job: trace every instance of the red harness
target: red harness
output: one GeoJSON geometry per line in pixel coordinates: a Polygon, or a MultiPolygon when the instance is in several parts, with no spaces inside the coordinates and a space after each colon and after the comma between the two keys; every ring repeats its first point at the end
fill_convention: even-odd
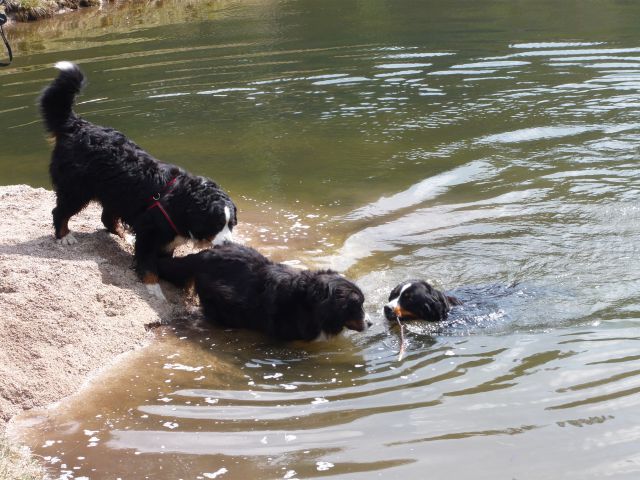
{"type": "Polygon", "coordinates": [[[182,235],[160,202],[160,200],[164,194],[171,190],[177,179],[177,177],[174,177],[168,182],[162,191],[155,194],[147,199],[151,202],[153,202],[146,210],[150,210],[154,208],[158,208],[164,216],[169,224],[176,233],[178,235],[182,235]]]}

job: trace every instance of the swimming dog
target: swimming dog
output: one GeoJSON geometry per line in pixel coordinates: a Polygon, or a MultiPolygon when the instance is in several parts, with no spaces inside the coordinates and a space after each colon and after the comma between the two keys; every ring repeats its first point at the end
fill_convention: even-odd
{"type": "Polygon", "coordinates": [[[392,291],[389,296],[389,302],[385,305],[383,310],[386,318],[391,321],[398,319],[402,320],[419,319],[427,321],[440,321],[446,319],[450,310],[452,305],[460,305],[461,303],[457,298],[447,295],[436,289],[426,281],[420,280],[408,280],[397,285],[392,291]]]}

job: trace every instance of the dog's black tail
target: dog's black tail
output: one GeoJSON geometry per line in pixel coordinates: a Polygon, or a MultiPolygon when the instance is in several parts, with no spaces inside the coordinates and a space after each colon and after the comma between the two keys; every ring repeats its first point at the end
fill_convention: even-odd
{"type": "Polygon", "coordinates": [[[76,64],[65,61],[55,63],[55,67],[60,70],[58,77],[44,90],[40,98],[40,109],[47,131],[55,134],[62,131],[71,119],[76,118],[72,109],[75,97],[79,93],[83,86],[84,82],[84,75],[76,64]]]}

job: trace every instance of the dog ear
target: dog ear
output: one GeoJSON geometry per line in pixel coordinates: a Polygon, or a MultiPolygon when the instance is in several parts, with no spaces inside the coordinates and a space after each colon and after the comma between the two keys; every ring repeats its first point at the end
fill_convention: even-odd
{"type": "Polygon", "coordinates": [[[461,305],[462,305],[462,301],[455,297],[456,296],[446,295],[445,293],[445,297],[448,302],[450,306],[461,305]]]}
{"type": "Polygon", "coordinates": [[[355,291],[351,291],[348,295],[347,299],[347,303],[353,305],[361,304],[362,303],[360,295],[355,291]]]}
{"type": "Polygon", "coordinates": [[[431,318],[435,316],[439,316],[440,311],[439,313],[438,311],[437,304],[429,300],[428,300],[423,303],[422,307],[423,311],[422,312],[425,319],[431,318]]]}
{"type": "Polygon", "coordinates": [[[306,283],[305,288],[306,296],[309,301],[319,303],[326,301],[332,294],[332,290],[330,282],[327,282],[325,278],[321,275],[317,275],[313,277],[306,283]]]}
{"type": "MultiPolygon", "coordinates": [[[[309,304],[319,300],[322,294],[322,289],[317,284],[313,275],[308,274],[311,272],[302,271],[291,282],[291,287],[292,295],[299,304],[309,304]]],[[[287,281],[285,276],[282,276],[279,283],[287,281]]]]}

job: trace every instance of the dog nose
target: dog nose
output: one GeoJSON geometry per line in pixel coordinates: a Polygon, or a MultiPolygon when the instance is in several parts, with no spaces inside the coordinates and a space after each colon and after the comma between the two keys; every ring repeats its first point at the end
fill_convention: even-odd
{"type": "Polygon", "coordinates": [[[383,309],[383,312],[386,318],[388,319],[392,319],[394,318],[394,314],[393,310],[389,305],[385,305],[383,309]]]}

